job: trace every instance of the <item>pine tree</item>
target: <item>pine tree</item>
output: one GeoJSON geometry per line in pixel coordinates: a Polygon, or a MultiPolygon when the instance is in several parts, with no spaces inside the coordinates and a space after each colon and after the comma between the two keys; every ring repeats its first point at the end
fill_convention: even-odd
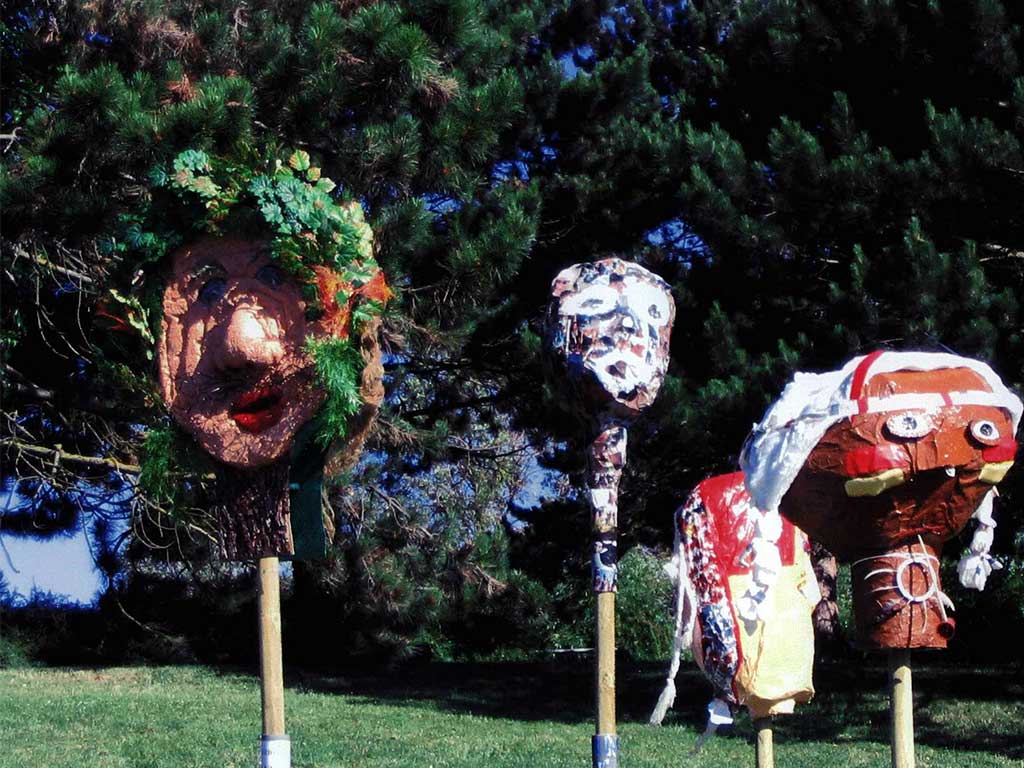
{"type": "MultiPolygon", "coordinates": [[[[667,544],[671,509],[702,476],[732,469],[744,436],[795,370],[828,370],[877,347],[949,350],[990,361],[1014,390],[1024,391],[1022,216],[1016,203],[1021,183],[1021,9],[999,1],[855,4],[781,0],[777,2],[575,4],[556,40],[568,40],[576,75],[569,83],[547,75],[530,79],[527,92],[545,144],[528,170],[542,194],[542,223],[530,262],[540,265],[617,248],[659,270],[675,284],[677,303],[671,374],[654,412],[631,431],[629,465],[620,495],[623,541],[667,544]]],[[[996,550],[1020,558],[1020,473],[1006,483],[996,550]]]]}
{"type": "MultiPolygon", "coordinates": [[[[390,391],[372,459],[336,504],[347,543],[327,570],[304,574],[327,596],[349,598],[371,641],[406,649],[438,636],[447,610],[478,564],[504,584],[517,569],[540,580],[554,601],[546,610],[571,622],[586,588],[586,517],[580,499],[564,498],[514,513],[531,524],[525,536],[513,536],[508,562],[481,546],[512,497],[531,450],[554,471],[572,477],[581,471],[581,437],[542,385],[538,325],[552,276],[568,264],[617,253],[654,268],[673,284],[678,307],[669,380],[653,410],[632,428],[620,510],[623,546],[668,544],[673,506],[705,475],[731,469],[747,431],[795,370],[827,370],[876,347],[948,349],[990,361],[1011,388],[1024,392],[1024,231],[1017,201],[1024,181],[1021,8],[992,0],[838,3],[805,0],[503,4],[470,1],[204,4],[61,5],[44,0],[5,14],[3,134],[18,133],[3,157],[5,406],[9,436],[34,445],[135,461],[138,425],[150,418],[152,395],[118,389],[118,368],[98,370],[80,353],[97,340],[76,318],[113,268],[93,246],[114,213],[136,200],[151,162],[191,144],[211,149],[241,137],[300,146],[323,157],[324,172],[367,203],[385,266],[402,300],[388,321],[390,391]]],[[[1019,557],[1021,473],[1007,479],[995,552],[1019,557]]],[[[541,604],[524,589],[522,606],[541,604]]]]}
{"type": "MultiPolygon", "coordinates": [[[[18,479],[21,505],[4,512],[4,530],[33,534],[82,526],[81,509],[95,516],[137,466],[157,479],[178,469],[166,461],[176,439],[147,373],[158,310],[142,296],[127,321],[139,335],[112,333],[95,322],[132,269],[108,243],[120,217],[131,213],[146,193],[150,169],[187,148],[220,154],[234,147],[297,147],[312,154],[343,195],[362,201],[377,239],[379,258],[402,302],[388,319],[385,340],[392,351],[393,405],[381,416],[376,449],[358,480],[333,491],[339,544],[325,563],[296,566],[296,584],[306,590],[296,601],[314,622],[331,605],[355,615],[355,642],[401,651],[438,642],[436,628],[474,589],[489,597],[500,583],[505,605],[532,599],[502,564],[500,517],[520,474],[522,448],[504,415],[493,409],[476,420],[456,406],[466,397],[484,406],[496,399],[498,373],[463,352],[477,325],[495,312],[534,240],[538,214],[537,189],[508,173],[509,133],[524,111],[515,58],[537,22],[532,13],[465,0],[415,2],[189,3],[59,3],[43,0],[5,8],[3,115],[6,146],[1,183],[4,239],[3,373],[5,469],[18,479]]],[[[131,589],[113,597],[147,620],[172,598],[209,600],[218,589],[231,602],[238,569],[203,575],[199,562],[211,556],[201,467],[186,484],[174,473],[163,487],[171,496],[136,497],[127,507],[133,525],[125,564],[106,551],[105,568],[126,567],[131,589]],[[184,572],[172,564],[148,561],[181,543],[195,564],[193,589],[178,589],[184,572]]]]}

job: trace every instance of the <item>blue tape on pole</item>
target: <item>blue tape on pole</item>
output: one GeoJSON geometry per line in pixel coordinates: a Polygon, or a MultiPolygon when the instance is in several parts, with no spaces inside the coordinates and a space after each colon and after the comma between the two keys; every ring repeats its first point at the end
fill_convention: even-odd
{"type": "Polygon", "coordinates": [[[592,739],[593,768],[618,768],[618,760],[619,748],[617,735],[601,734],[595,734],[592,739]]]}

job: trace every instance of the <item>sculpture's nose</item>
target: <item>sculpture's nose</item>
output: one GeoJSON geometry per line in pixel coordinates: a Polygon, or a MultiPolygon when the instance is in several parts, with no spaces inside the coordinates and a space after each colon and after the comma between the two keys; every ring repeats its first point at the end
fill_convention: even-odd
{"type": "Polygon", "coordinates": [[[277,363],[284,356],[284,349],[280,336],[280,328],[275,320],[262,314],[257,308],[242,305],[233,309],[227,321],[221,358],[221,365],[226,368],[240,368],[249,366],[268,367],[277,363]]]}
{"type": "Polygon", "coordinates": [[[1017,443],[1011,435],[1003,438],[997,443],[986,448],[982,453],[983,460],[986,462],[982,469],[979,477],[981,481],[995,485],[1002,481],[1009,470],[1013,466],[1018,447],[1017,443]]]}

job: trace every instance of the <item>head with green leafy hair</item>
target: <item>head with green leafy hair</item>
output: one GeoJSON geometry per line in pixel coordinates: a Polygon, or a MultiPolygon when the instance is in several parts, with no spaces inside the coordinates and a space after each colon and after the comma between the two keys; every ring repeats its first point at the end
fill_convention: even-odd
{"type": "MultiPolygon", "coordinates": [[[[301,427],[318,416],[318,441],[324,445],[344,435],[349,421],[369,397],[380,403],[379,351],[374,338],[389,290],[372,254],[372,234],[358,202],[336,199],[333,185],[301,150],[282,159],[243,150],[226,159],[189,149],[151,172],[151,194],[142,209],[122,220],[122,234],[113,246],[137,269],[136,282],[144,282],[148,273],[163,277],[162,322],[156,344],[160,391],[173,419],[218,461],[239,468],[266,466],[287,455],[301,427]]],[[[144,313],[141,304],[127,291],[109,297],[128,321],[144,313]]]]}

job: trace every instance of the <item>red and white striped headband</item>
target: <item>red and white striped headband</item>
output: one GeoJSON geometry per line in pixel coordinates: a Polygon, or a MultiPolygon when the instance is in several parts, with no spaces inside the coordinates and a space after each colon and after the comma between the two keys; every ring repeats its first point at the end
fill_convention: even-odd
{"type": "Polygon", "coordinates": [[[878,350],[864,357],[855,370],[851,382],[849,400],[832,404],[829,409],[830,415],[841,418],[857,415],[907,410],[932,411],[940,408],[961,405],[972,405],[1007,408],[1007,399],[1005,394],[982,390],[970,390],[934,393],[908,393],[884,396],[865,396],[863,392],[871,366],[886,351],[878,350]]]}

